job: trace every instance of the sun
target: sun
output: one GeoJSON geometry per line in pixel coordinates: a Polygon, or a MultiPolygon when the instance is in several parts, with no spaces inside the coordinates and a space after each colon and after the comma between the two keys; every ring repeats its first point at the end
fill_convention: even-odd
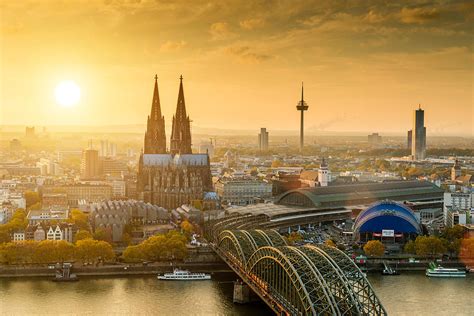
{"type": "Polygon", "coordinates": [[[71,107],[75,105],[79,102],[81,94],[80,88],[74,81],[68,80],[59,82],[55,89],[55,98],[58,104],[64,107],[71,107]]]}

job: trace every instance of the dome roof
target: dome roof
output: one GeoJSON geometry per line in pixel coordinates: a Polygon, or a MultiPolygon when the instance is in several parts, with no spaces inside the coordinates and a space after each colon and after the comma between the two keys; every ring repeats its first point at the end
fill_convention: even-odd
{"type": "Polygon", "coordinates": [[[421,234],[421,228],[412,210],[402,204],[390,201],[385,201],[374,204],[360,213],[356,219],[354,225],[354,233],[375,232],[380,232],[383,230],[392,230],[396,233],[414,233],[421,234]]]}

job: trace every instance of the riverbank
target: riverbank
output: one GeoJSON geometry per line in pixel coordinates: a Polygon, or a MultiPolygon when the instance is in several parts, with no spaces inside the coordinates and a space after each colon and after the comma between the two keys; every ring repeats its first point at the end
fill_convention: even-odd
{"type": "MultiPolygon", "coordinates": [[[[161,263],[154,263],[146,265],[140,264],[122,264],[112,265],[90,266],[73,266],[72,272],[79,276],[109,276],[132,275],[155,275],[159,273],[171,272],[174,268],[178,268],[189,270],[194,272],[215,273],[231,273],[232,271],[227,265],[222,262],[205,263],[177,262],[171,264],[167,262],[161,263]]],[[[51,269],[46,266],[0,266],[0,278],[36,277],[55,277],[55,269],[51,269]]]]}

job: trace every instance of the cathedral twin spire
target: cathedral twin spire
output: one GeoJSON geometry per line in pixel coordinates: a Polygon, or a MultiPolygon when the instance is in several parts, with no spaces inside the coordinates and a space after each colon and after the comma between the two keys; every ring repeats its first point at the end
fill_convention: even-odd
{"type": "MultiPolygon", "coordinates": [[[[180,76],[180,83],[176,113],[173,117],[172,126],[172,132],[170,142],[170,154],[192,154],[191,143],[190,120],[186,113],[183,85],[182,81],[184,77],[180,76]]],[[[147,130],[145,134],[145,154],[166,154],[166,146],[165,123],[161,111],[161,107],[158,89],[157,78],[155,74],[155,82],[152,105],[151,113],[148,119],[147,126],[147,130]]]]}

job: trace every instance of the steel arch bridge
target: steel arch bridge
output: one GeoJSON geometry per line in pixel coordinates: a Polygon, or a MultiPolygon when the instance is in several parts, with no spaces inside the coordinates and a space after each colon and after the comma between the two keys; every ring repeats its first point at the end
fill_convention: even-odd
{"type": "Polygon", "coordinates": [[[336,248],[323,245],[319,246],[308,245],[297,247],[288,245],[285,238],[273,230],[223,230],[213,244],[214,249],[220,256],[239,276],[273,311],[280,315],[388,315],[364,275],[351,259],[343,252],[336,248]]]}

